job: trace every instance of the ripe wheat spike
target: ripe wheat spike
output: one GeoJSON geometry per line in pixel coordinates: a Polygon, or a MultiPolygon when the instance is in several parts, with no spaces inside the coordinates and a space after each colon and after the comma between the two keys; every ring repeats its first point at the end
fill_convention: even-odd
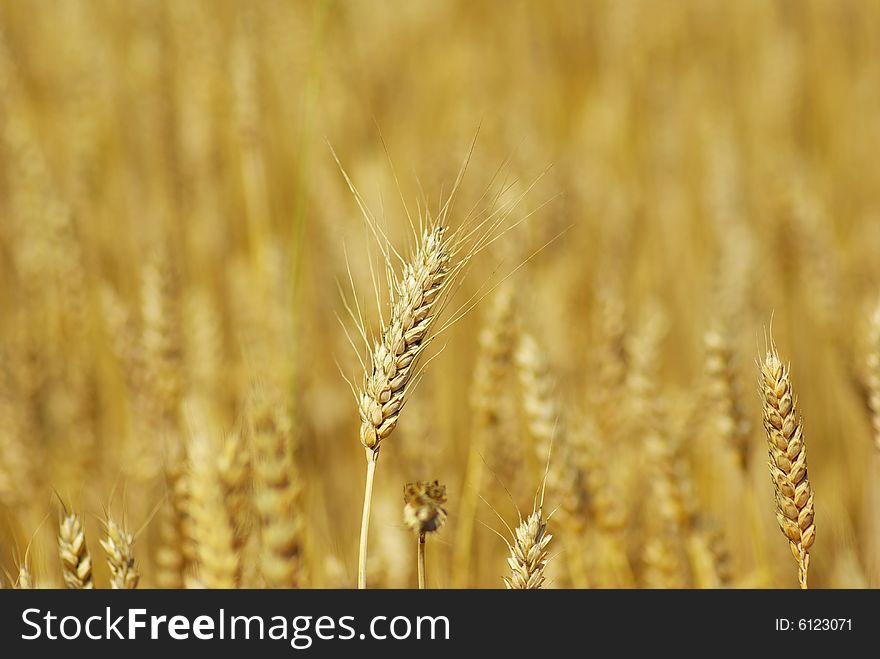
{"type": "Polygon", "coordinates": [[[759,385],[763,403],[763,420],[768,439],[770,475],[775,488],[776,516],[780,528],[789,541],[790,548],[798,566],[798,577],[801,588],[806,590],[810,558],[809,551],[815,541],[815,534],[813,493],[807,470],[807,461],[802,422],[797,409],[787,366],[781,361],[775,346],[771,345],[762,364],[759,385]]]}
{"type": "Polygon", "coordinates": [[[105,522],[106,537],[99,541],[105,552],[110,573],[111,589],[136,589],[139,582],[140,575],[137,569],[133,552],[133,536],[111,519],[107,518],[105,522]]]}
{"type": "Polygon", "coordinates": [[[60,524],[58,540],[59,552],[62,564],[62,575],[66,587],[70,589],[94,589],[91,558],[87,546],[81,518],[75,512],[63,516],[60,524]]]}

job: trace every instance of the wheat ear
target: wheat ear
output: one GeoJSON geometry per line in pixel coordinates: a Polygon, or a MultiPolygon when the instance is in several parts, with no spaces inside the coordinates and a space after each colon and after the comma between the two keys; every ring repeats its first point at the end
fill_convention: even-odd
{"type": "Polygon", "coordinates": [[[236,428],[227,435],[218,458],[218,472],[223,489],[228,518],[233,528],[236,549],[241,550],[250,531],[250,515],[252,471],[250,447],[243,432],[236,428]]]}
{"type": "Polygon", "coordinates": [[[31,573],[28,567],[23,563],[19,568],[19,573],[18,578],[14,586],[15,589],[34,589],[35,587],[31,573]]]}
{"type": "Polygon", "coordinates": [[[179,285],[170,255],[164,249],[159,251],[144,269],[142,283],[142,306],[143,328],[141,343],[151,417],[150,423],[159,424],[160,429],[166,431],[177,426],[181,394],[183,387],[181,380],[182,366],[182,347],[179,294],[179,285]]]}
{"type": "Polygon", "coordinates": [[[627,527],[628,513],[625,500],[621,497],[613,477],[608,474],[608,461],[609,447],[602,441],[599,429],[591,417],[582,416],[571,433],[571,458],[586,491],[590,522],[594,523],[596,544],[595,579],[594,587],[607,588],[632,588],[637,585],[626,549],[626,539],[623,533],[627,527]]]}
{"type": "Polygon", "coordinates": [[[62,564],[62,574],[65,585],[68,589],[93,589],[92,568],[91,558],[87,547],[81,517],[74,513],[64,515],[60,522],[58,539],[59,553],[62,564]]]}
{"type": "Polygon", "coordinates": [[[464,588],[469,584],[473,535],[483,477],[486,446],[501,443],[494,438],[501,433],[502,413],[499,403],[501,399],[501,384],[508,372],[512,359],[515,335],[515,307],[514,288],[506,283],[501,285],[493,297],[487,312],[487,317],[479,337],[479,346],[474,371],[471,398],[473,414],[473,427],[469,443],[468,459],[461,496],[461,504],[457,522],[453,562],[455,587],[464,588]]]}
{"type": "Polygon", "coordinates": [[[200,566],[199,578],[204,587],[219,589],[235,588],[239,578],[240,564],[232,521],[229,516],[226,501],[226,491],[220,475],[218,449],[205,428],[195,428],[190,443],[191,468],[190,475],[190,515],[192,519],[192,530],[200,566]]]}
{"type": "Polygon", "coordinates": [[[745,470],[748,462],[749,444],[749,424],[743,409],[739,384],[733,366],[733,354],[727,334],[719,329],[712,329],[705,335],[706,357],[706,370],[708,378],[709,393],[715,412],[713,416],[717,423],[715,430],[720,434],[719,439],[730,447],[740,468],[745,470]]]}
{"type": "Polygon", "coordinates": [[[159,525],[159,533],[160,543],[155,555],[156,583],[160,588],[181,589],[185,584],[185,571],[193,556],[184,548],[191,543],[188,535],[189,523],[184,490],[186,477],[182,460],[165,469],[166,493],[166,504],[160,514],[159,525]]]}
{"type": "Polygon", "coordinates": [[[300,482],[293,455],[291,421],[280,405],[272,405],[265,394],[255,390],[251,404],[251,438],[254,457],[253,467],[254,479],[254,506],[260,523],[260,570],[268,588],[287,588],[301,586],[304,580],[302,554],[304,527],[300,505],[300,482]]]}
{"type": "Polygon", "coordinates": [[[645,442],[645,450],[651,475],[644,502],[645,528],[645,538],[642,555],[644,566],[643,581],[648,588],[687,588],[691,578],[683,541],[684,534],[688,531],[686,506],[676,470],[675,458],[669,439],[655,428],[649,429],[645,442]]]}
{"type": "Polygon", "coordinates": [[[620,438],[623,419],[623,414],[619,403],[623,395],[630,369],[627,342],[630,333],[626,315],[626,307],[622,294],[617,285],[607,285],[597,289],[594,316],[594,348],[592,352],[592,359],[596,385],[592,392],[593,407],[596,411],[596,422],[600,428],[603,441],[614,442],[620,438]]]}
{"type": "Polygon", "coordinates": [[[101,545],[105,552],[110,572],[111,589],[136,589],[140,576],[136,566],[133,551],[133,536],[109,518],[105,522],[106,538],[100,540],[101,545]]]}
{"type": "Polygon", "coordinates": [[[510,554],[507,560],[512,575],[503,578],[505,584],[508,589],[540,589],[545,581],[544,570],[548,560],[548,553],[547,548],[552,537],[547,531],[547,521],[543,517],[542,507],[536,507],[528,517],[520,522],[514,533],[513,542],[508,542],[508,547],[510,554]]]}
{"type": "Polygon", "coordinates": [[[798,413],[787,366],[780,360],[775,345],[771,345],[761,367],[760,392],[763,399],[763,420],[769,443],[769,468],[775,491],[776,515],[779,526],[789,541],[790,548],[798,566],[799,583],[802,589],[806,589],[810,557],[809,551],[815,539],[814,508],[812,487],[808,476],[806,451],[801,420],[798,413]]]}
{"type": "Polygon", "coordinates": [[[539,465],[553,453],[549,463],[546,483],[551,499],[559,504],[556,512],[558,528],[562,530],[570,576],[574,586],[578,588],[589,587],[583,553],[583,538],[584,526],[590,513],[584,474],[580,471],[561,416],[561,410],[555,395],[552,375],[541,347],[532,335],[522,332],[516,352],[516,363],[520,382],[523,408],[539,465]]]}

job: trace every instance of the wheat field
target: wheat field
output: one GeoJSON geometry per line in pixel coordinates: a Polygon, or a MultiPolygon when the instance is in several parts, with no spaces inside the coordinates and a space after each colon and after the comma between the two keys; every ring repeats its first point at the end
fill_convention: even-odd
{"type": "Polygon", "coordinates": [[[417,588],[868,588],[880,586],[880,167],[880,4],[867,0],[495,1],[0,0],[0,583],[19,588],[417,588]]]}

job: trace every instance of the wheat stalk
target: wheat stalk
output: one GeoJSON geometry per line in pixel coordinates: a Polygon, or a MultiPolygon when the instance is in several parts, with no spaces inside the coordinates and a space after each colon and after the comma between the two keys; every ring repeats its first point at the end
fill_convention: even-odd
{"type": "Polygon", "coordinates": [[[813,492],[807,471],[807,460],[801,419],[796,408],[796,400],[792,391],[788,368],[780,359],[775,345],[771,345],[762,364],[759,386],[763,402],[763,420],[769,443],[769,468],[775,490],[776,516],[780,528],[789,541],[790,548],[798,566],[800,588],[806,589],[810,557],[809,551],[815,539],[813,492]]]}
{"type": "Polygon", "coordinates": [[[63,516],[60,523],[58,540],[59,552],[62,564],[62,575],[66,587],[70,589],[93,589],[92,568],[91,558],[87,547],[81,518],[75,512],[63,516]]]}
{"type": "Polygon", "coordinates": [[[401,411],[405,403],[419,359],[429,342],[433,325],[442,304],[443,294],[456,271],[452,266],[453,245],[440,221],[429,224],[422,234],[419,244],[412,258],[405,264],[401,277],[393,276],[391,317],[371,351],[370,366],[360,393],[359,410],[361,420],[360,439],[366,451],[367,469],[360,541],[358,587],[366,588],[367,541],[374,474],[381,444],[395,429],[401,411]]]}
{"type": "Polygon", "coordinates": [[[510,554],[507,561],[511,571],[510,577],[506,576],[502,579],[508,589],[540,589],[543,585],[545,580],[544,569],[548,561],[548,555],[547,548],[553,536],[547,532],[547,521],[543,517],[542,507],[536,507],[528,517],[520,522],[513,535],[513,541],[507,543],[510,554]]]}
{"type": "Polygon", "coordinates": [[[140,576],[136,566],[133,551],[133,537],[109,517],[105,521],[106,538],[100,540],[101,545],[105,552],[110,572],[111,589],[136,589],[140,576]]]}

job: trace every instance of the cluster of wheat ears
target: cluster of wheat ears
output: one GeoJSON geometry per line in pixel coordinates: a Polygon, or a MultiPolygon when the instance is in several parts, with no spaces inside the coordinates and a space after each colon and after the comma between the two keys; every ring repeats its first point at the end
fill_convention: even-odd
{"type": "MultiPolygon", "coordinates": [[[[297,517],[297,472],[286,438],[290,426],[264,392],[254,391],[244,427],[233,430],[221,447],[211,442],[203,420],[195,422],[185,446],[186,463],[168,476],[174,514],[158,567],[164,571],[159,583],[175,586],[191,583],[210,588],[233,588],[243,582],[244,547],[252,531],[260,537],[255,552],[259,582],[274,586],[298,586],[304,578],[300,557],[303,528],[297,517]],[[186,573],[187,547],[197,568],[186,573]]],[[[502,581],[510,589],[541,589],[548,558],[550,516],[560,526],[572,565],[569,576],[576,585],[590,583],[582,554],[594,551],[584,543],[583,527],[593,522],[610,543],[602,549],[623,585],[632,584],[632,570],[621,544],[613,541],[625,522],[605,507],[615,498],[614,483],[602,478],[594,425],[581,420],[578,439],[568,435],[541,347],[532,336],[517,329],[514,291],[502,280],[481,344],[475,383],[480,443],[475,442],[474,460],[505,438],[500,435],[497,402],[508,365],[518,374],[522,392],[521,406],[538,456],[546,455],[547,465],[532,511],[509,530],[509,573],[502,581]],[[555,504],[552,513],[545,512],[545,492],[555,504]]],[[[510,211],[489,213],[477,226],[450,230],[447,217],[460,179],[437,217],[420,216],[412,254],[403,258],[384,238],[379,241],[389,280],[389,315],[368,347],[362,386],[354,389],[360,418],[359,438],[366,455],[366,473],[358,566],[358,588],[365,588],[373,485],[381,447],[388,443],[421,372],[423,353],[443,328],[436,325],[457,279],[474,256],[495,239],[510,211]]],[[[646,432],[642,447],[651,463],[645,526],[657,526],[646,539],[644,579],[649,586],[686,586],[691,574],[699,583],[717,587],[729,584],[723,538],[712,537],[703,514],[692,499],[691,477],[675,443],[664,437],[650,378],[652,346],[645,346],[644,379],[630,386],[645,396],[646,432]]],[[[813,492],[808,475],[805,440],[787,368],[772,344],[760,366],[759,384],[777,519],[796,561],[800,586],[807,589],[810,553],[815,537],[813,492]]],[[[440,530],[446,520],[446,488],[437,481],[406,484],[402,517],[417,537],[419,588],[426,588],[425,551],[426,535],[440,530]]],[[[59,521],[58,548],[64,585],[69,588],[93,588],[92,564],[80,515],[65,510],[59,521]]],[[[721,334],[708,336],[715,401],[729,435],[730,452],[743,451],[737,429],[744,425],[721,334]]],[[[106,553],[112,588],[136,588],[139,580],[131,536],[108,516],[101,545],[106,553]]],[[[876,354],[871,353],[871,410],[880,396],[876,354]]],[[[368,331],[359,305],[349,311],[359,336],[368,342],[368,331]]],[[[26,559],[20,566],[16,587],[34,587],[26,559]]],[[[378,237],[382,231],[351,186],[371,230],[378,237]]],[[[466,487],[477,493],[479,466],[466,487]]],[[[737,454],[739,468],[746,468],[744,455],[737,454]]],[[[468,570],[466,553],[461,570],[468,570]]]]}
{"type": "Polygon", "coordinates": [[[459,0],[152,1],[68,0],[42,12],[24,0],[0,0],[0,585],[21,588],[792,588],[880,586],[880,172],[874,165],[880,145],[880,12],[866,3],[824,0],[778,3],[761,0],[474,2],[459,0]]]}

